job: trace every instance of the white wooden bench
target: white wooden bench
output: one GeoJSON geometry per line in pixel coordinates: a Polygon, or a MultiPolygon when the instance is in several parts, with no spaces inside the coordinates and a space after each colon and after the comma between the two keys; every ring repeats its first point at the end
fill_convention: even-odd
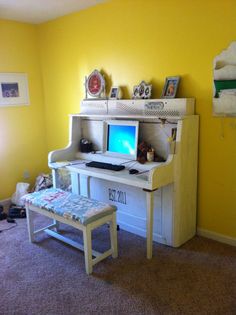
{"type": "Polygon", "coordinates": [[[118,256],[117,245],[116,212],[116,207],[94,200],[58,189],[51,188],[28,194],[23,197],[26,207],[28,229],[30,242],[35,242],[34,236],[43,231],[52,236],[76,248],[84,251],[85,259],[85,265],[87,274],[91,274],[93,266],[100,261],[111,255],[114,259],[118,256]],[[100,253],[92,249],[92,239],[91,234],[92,230],[108,222],[110,229],[110,234],[111,248],[103,253],[100,253]],[[83,231],[83,235],[84,245],[78,243],[58,233],[59,221],[83,231]],[[36,212],[53,219],[53,223],[41,229],[34,230],[34,212],[36,212]]]}

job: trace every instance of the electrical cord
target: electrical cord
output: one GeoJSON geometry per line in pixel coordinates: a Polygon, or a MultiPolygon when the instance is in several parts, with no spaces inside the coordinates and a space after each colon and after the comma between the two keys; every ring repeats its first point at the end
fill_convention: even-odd
{"type": "Polygon", "coordinates": [[[121,165],[133,162],[138,162],[135,160],[130,160],[126,161],[119,164],[121,165]]]}
{"type": "Polygon", "coordinates": [[[140,175],[146,173],[150,172],[148,171],[150,170],[144,170],[146,171],[141,171],[138,173],[134,175],[140,175]]]}
{"type": "Polygon", "coordinates": [[[17,222],[15,221],[14,225],[8,228],[0,230],[0,233],[14,228],[17,226],[17,222]]]}
{"type": "Polygon", "coordinates": [[[126,161],[119,164],[121,165],[128,164],[128,163],[132,163],[133,164],[129,164],[127,168],[128,170],[132,168],[137,162],[136,160],[128,160],[130,161],[126,161]]]}

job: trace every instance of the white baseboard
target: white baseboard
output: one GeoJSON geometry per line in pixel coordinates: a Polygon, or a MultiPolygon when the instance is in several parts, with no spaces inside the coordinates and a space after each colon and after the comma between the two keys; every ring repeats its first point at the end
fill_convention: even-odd
{"type": "Polygon", "coordinates": [[[4,208],[4,212],[8,212],[8,209],[11,203],[11,198],[7,198],[9,199],[0,200],[0,206],[1,204],[4,208]]]}
{"type": "MultiPolygon", "coordinates": [[[[119,224],[120,228],[131,233],[138,235],[144,238],[146,238],[146,230],[144,230],[135,226],[127,224],[123,222],[118,220],[117,223],[119,224]]],[[[153,235],[153,241],[166,245],[168,245],[166,239],[160,235],[154,232],[153,235]]]]}
{"type": "Polygon", "coordinates": [[[234,246],[236,246],[236,238],[231,237],[221,234],[207,230],[199,228],[197,228],[197,235],[201,236],[214,240],[218,241],[222,243],[228,244],[234,246]]]}

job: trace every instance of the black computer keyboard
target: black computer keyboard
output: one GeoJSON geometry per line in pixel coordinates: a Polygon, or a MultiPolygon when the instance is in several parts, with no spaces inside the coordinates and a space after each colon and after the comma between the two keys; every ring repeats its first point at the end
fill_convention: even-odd
{"type": "Polygon", "coordinates": [[[86,163],[86,166],[91,167],[110,170],[116,171],[119,171],[125,169],[125,166],[123,165],[115,165],[115,164],[100,162],[93,161],[86,163]]]}

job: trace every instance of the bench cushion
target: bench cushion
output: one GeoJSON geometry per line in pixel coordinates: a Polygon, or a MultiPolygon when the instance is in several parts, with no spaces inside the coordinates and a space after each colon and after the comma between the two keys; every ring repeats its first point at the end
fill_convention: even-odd
{"type": "Polygon", "coordinates": [[[52,212],[65,218],[77,221],[84,225],[86,225],[104,216],[116,211],[116,207],[102,202],[91,199],[72,193],[61,190],[61,189],[50,188],[48,189],[42,190],[23,196],[22,198],[24,202],[46,210],[52,212]]]}

